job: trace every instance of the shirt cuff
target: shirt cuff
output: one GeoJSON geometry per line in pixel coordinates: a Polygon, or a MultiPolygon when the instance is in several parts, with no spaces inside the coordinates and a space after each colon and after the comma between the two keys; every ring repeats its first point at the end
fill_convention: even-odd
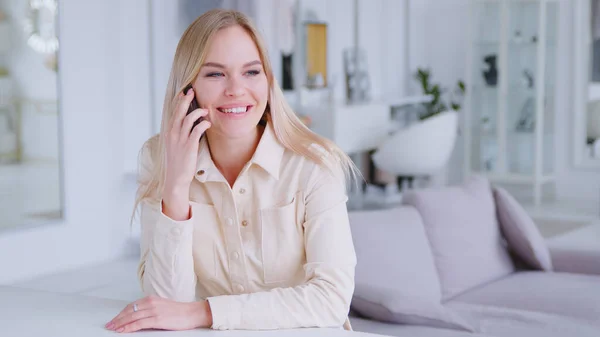
{"type": "Polygon", "coordinates": [[[193,225],[194,213],[193,209],[190,204],[190,219],[182,221],[177,221],[172,219],[163,213],[162,199],[159,204],[159,217],[157,225],[155,229],[155,234],[163,238],[168,238],[174,241],[180,241],[184,238],[187,238],[191,240],[193,232],[193,225]]]}
{"type": "Polygon", "coordinates": [[[234,329],[237,327],[241,326],[242,320],[242,310],[240,302],[228,295],[222,295],[224,296],[210,297],[206,299],[209,303],[212,315],[213,324],[211,328],[217,330],[223,330],[234,329]]]}

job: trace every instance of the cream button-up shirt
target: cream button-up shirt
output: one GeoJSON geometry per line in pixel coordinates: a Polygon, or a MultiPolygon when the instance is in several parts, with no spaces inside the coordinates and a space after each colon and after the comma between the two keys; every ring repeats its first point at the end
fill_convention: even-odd
{"type": "MultiPolygon", "coordinates": [[[[267,125],[252,159],[246,164],[232,188],[212,162],[205,136],[201,141],[196,175],[190,188],[191,219],[184,221],[174,221],[162,213],[159,196],[143,202],[141,208],[141,259],[137,273],[144,293],[183,302],[208,299],[212,312],[213,329],[272,329],[310,327],[343,327],[350,329],[347,317],[354,288],[354,276],[356,259],[346,207],[347,196],[343,181],[326,169],[304,157],[284,148],[275,137],[271,124],[267,125]]],[[[148,184],[152,160],[148,146],[141,152],[140,184],[148,184]]]]}

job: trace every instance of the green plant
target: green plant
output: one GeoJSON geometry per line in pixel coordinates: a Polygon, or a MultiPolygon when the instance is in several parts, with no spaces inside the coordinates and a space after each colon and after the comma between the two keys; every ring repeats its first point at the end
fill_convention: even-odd
{"type": "Polygon", "coordinates": [[[456,87],[453,91],[448,93],[446,89],[442,88],[438,83],[431,83],[431,71],[428,69],[423,69],[419,68],[415,76],[421,87],[423,94],[434,96],[431,102],[425,104],[425,112],[419,116],[421,120],[434,116],[440,113],[451,109],[456,111],[460,110],[461,106],[460,102],[464,96],[466,90],[464,82],[461,80],[458,81],[456,87]],[[443,98],[444,94],[449,94],[449,98],[445,100],[443,98]]]}

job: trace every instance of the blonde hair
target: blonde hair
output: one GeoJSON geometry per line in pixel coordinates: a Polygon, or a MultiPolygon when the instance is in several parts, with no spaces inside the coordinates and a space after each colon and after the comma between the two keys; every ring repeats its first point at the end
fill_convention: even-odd
{"type": "Polygon", "coordinates": [[[213,37],[219,30],[237,25],[245,29],[257,46],[270,89],[266,110],[267,119],[272,126],[277,139],[284,147],[317,163],[326,167],[335,174],[342,172],[345,179],[356,180],[360,173],[350,158],[337,146],[331,141],[314,133],[300,120],[286,101],[282,92],[273,74],[265,45],[256,28],[245,14],[233,10],[215,9],[205,13],[196,19],[186,30],[179,41],[174,58],[163,105],[161,129],[160,133],[149,139],[142,149],[146,147],[150,149],[153,162],[150,181],[139,185],[134,207],[134,213],[140,203],[145,199],[162,191],[164,186],[165,170],[165,134],[175,106],[175,100],[178,93],[195,80],[205,59],[208,47],[213,37]]]}

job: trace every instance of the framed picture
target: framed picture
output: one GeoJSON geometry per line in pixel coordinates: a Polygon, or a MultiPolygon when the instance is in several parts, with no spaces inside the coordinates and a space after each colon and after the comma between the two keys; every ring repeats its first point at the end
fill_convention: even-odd
{"type": "Polygon", "coordinates": [[[327,24],[320,22],[306,22],[304,24],[306,40],[305,56],[306,82],[307,87],[318,88],[327,86],[327,24]]]}

